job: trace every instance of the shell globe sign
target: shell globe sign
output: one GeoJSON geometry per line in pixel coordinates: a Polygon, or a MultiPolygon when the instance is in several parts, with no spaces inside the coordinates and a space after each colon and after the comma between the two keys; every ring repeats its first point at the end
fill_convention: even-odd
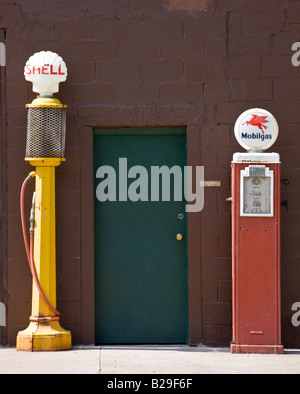
{"type": "Polygon", "coordinates": [[[248,110],[241,114],[236,123],[234,131],[235,132],[235,136],[240,145],[247,150],[252,151],[264,151],[270,148],[277,140],[279,132],[279,126],[274,116],[269,112],[263,109],[256,108],[248,110]]]}
{"type": "Polygon", "coordinates": [[[59,92],[59,83],[66,81],[67,77],[67,68],[65,63],[61,57],[55,53],[48,51],[43,51],[37,53],[30,57],[25,66],[24,73],[26,80],[33,83],[33,91],[40,94],[41,97],[53,96],[53,94],[59,92]]]}

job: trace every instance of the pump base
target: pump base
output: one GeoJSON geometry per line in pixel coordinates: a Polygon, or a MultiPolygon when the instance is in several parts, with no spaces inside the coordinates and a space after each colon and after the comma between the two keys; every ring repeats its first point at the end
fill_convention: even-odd
{"type": "Polygon", "coordinates": [[[231,344],[230,351],[234,354],[246,354],[250,353],[263,354],[284,354],[284,347],[281,345],[245,345],[231,344]]]}
{"type": "Polygon", "coordinates": [[[27,329],[18,333],[17,340],[17,351],[26,351],[30,352],[47,351],[59,351],[70,350],[72,346],[72,341],[70,332],[63,329],[60,325],[58,318],[30,318],[30,323],[27,329]]]}

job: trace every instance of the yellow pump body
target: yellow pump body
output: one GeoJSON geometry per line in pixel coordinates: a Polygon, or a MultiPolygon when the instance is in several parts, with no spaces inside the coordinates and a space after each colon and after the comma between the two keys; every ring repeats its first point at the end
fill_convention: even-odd
{"type": "MultiPolygon", "coordinates": [[[[62,158],[50,158],[25,158],[31,165],[36,167],[35,176],[36,187],[35,194],[35,209],[34,244],[34,259],[35,267],[40,286],[52,306],[56,309],[56,229],[55,206],[55,167],[59,166],[66,159],[62,158]]],[[[54,351],[69,350],[71,347],[71,333],[63,329],[60,325],[59,318],[49,307],[40,294],[33,282],[32,301],[32,310],[30,319],[30,323],[27,329],[18,333],[17,340],[17,350],[22,351],[54,351]]],[[[30,107],[40,107],[51,108],[55,107],[62,108],[62,106],[57,99],[36,99],[30,107]]]]}

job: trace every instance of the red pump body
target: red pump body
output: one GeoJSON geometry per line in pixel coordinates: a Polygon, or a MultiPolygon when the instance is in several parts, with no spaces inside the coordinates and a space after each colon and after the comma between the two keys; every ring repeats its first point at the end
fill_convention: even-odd
{"type": "Polygon", "coordinates": [[[235,155],[232,164],[232,258],[233,280],[233,336],[231,347],[231,353],[247,353],[280,354],[285,351],[281,343],[280,267],[280,183],[281,167],[279,155],[262,153],[257,154],[245,153],[235,155]],[[267,214],[262,213],[265,206],[267,214]],[[268,204],[264,206],[264,197],[268,204]]]}

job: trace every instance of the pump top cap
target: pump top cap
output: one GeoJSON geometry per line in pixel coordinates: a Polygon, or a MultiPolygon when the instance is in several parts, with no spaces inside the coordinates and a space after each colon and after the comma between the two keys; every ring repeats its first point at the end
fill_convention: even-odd
{"type": "Polygon", "coordinates": [[[269,112],[263,109],[256,108],[245,111],[243,114],[242,113],[236,122],[234,131],[236,139],[243,148],[249,151],[264,151],[270,148],[277,140],[279,133],[279,126],[274,116],[269,112]]]}
{"type": "Polygon", "coordinates": [[[67,77],[67,68],[65,63],[61,57],[55,53],[48,51],[43,51],[37,53],[30,57],[25,66],[24,71],[25,79],[33,83],[33,91],[37,93],[42,97],[47,96],[51,96],[59,91],[59,83],[66,81],[67,77]]]}

